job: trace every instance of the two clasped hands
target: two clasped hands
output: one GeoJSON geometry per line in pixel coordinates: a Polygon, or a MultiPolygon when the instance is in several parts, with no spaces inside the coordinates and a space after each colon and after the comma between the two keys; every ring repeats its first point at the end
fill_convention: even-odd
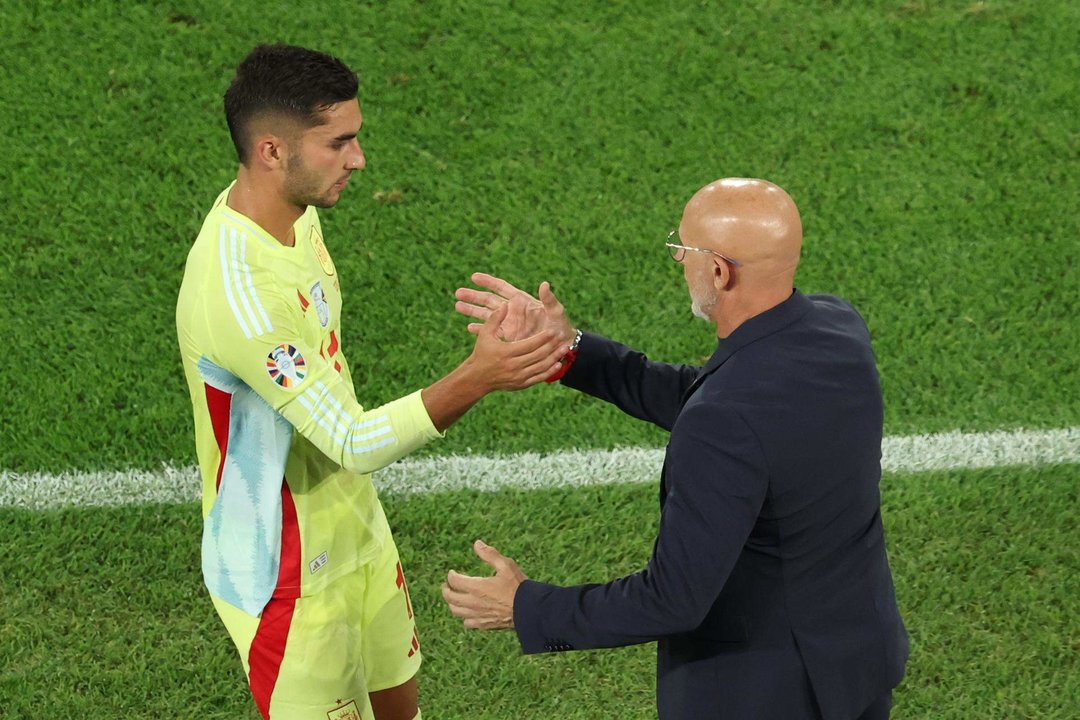
{"type": "MultiPolygon", "coordinates": [[[[472,282],[485,290],[463,288],[457,289],[455,309],[460,313],[476,320],[468,325],[469,331],[477,335],[489,320],[499,323],[494,333],[504,341],[513,342],[544,332],[551,332],[569,344],[575,334],[575,329],[566,316],[564,308],[546,282],[540,284],[537,298],[499,278],[482,273],[471,275],[472,282]]],[[[478,557],[494,569],[494,575],[487,577],[467,576],[451,570],[442,588],[442,595],[453,615],[462,619],[466,628],[491,630],[513,628],[513,600],[519,586],[527,577],[513,560],[504,556],[492,547],[477,539],[473,548],[478,557]]]]}

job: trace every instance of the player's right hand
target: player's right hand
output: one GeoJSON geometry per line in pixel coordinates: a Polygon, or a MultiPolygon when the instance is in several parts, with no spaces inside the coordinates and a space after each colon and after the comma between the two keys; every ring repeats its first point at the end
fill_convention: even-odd
{"type": "Polygon", "coordinates": [[[517,340],[504,340],[500,332],[509,312],[510,303],[503,303],[487,314],[486,322],[479,326],[473,352],[467,361],[488,392],[496,390],[519,390],[541,382],[559,369],[560,361],[570,348],[568,342],[552,328],[541,326],[537,332],[517,340]]]}

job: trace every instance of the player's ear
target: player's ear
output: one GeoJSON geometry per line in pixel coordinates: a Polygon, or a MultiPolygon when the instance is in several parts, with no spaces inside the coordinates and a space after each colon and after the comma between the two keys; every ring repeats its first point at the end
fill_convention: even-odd
{"type": "Polygon", "coordinates": [[[257,163],[269,168],[280,166],[283,162],[286,155],[285,139],[277,135],[266,133],[255,138],[252,156],[257,163]]]}

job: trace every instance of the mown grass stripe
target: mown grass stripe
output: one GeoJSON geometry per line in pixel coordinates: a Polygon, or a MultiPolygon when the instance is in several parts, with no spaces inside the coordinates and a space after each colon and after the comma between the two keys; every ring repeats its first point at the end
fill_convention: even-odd
{"type": "MultiPolygon", "coordinates": [[[[503,456],[450,456],[401,461],[375,475],[379,492],[399,494],[432,493],[468,488],[487,491],[509,488],[527,489],[652,482],[657,479],[664,450],[652,448],[627,448],[611,450],[572,450],[545,454],[531,453],[503,456]]],[[[929,435],[890,437],[884,439],[882,467],[885,472],[906,472],[1080,463],[1080,426],[1056,430],[973,433],[951,432],[929,435]]],[[[77,472],[53,474],[0,472],[0,506],[40,510],[68,506],[113,506],[135,504],[196,502],[199,498],[197,468],[163,466],[160,470],[77,472]]]]}

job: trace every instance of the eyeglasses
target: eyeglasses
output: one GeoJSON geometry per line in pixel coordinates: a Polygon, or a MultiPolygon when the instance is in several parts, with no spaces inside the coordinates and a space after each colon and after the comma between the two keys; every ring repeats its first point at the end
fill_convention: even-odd
{"type": "Polygon", "coordinates": [[[671,242],[672,238],[679,239],[677,235],[678,230],[672,230],[668,235],[665,245],[668,249],[670,257],[677,262],[682,262],[685,256],[686,251],[692,251],[712,254],[717,256],[728,262],[735,267],[741,267],[742,263],[734,259],[712,250],[692,247],[682,245],[671,242]]]}

